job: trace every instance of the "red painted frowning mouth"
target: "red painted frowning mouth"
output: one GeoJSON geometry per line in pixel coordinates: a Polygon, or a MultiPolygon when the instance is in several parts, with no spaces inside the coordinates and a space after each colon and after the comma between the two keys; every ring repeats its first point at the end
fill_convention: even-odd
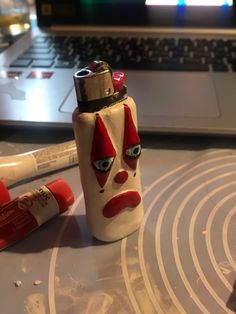
{"type": "Polygon", "coordinates": [[[139,205],[140,201],[141,203],[141,198],[140,194],[136,191],[127,191],[122,193],[115,196],[107,202],[103,209],[103,213],[104,217],[109,218],[110,218],[120,213],[123,209],[128,208],[134,208],[139,205]]]}

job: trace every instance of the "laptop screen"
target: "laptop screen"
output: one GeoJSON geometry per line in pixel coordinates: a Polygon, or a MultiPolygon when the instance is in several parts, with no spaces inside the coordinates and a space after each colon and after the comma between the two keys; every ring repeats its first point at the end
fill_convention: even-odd
{"type": "Polygon", "coordinates": [[[204,28],[208,27],[219,28],[232,28],[236,26],[235,11],[235,5],[233,0],[36,0],[36,5],[38,21],[39,26],[62,25],[79,25],[102,26],[130,26],[153,27],[197,27],[204,28]]]}

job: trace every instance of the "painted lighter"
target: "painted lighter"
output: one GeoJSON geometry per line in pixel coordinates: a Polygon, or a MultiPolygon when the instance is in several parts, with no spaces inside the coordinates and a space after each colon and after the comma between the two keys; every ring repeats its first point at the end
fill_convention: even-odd
{"type": "Polygon", "coordinates": [[[137,123],[136,106],[132,98],[126,95],[125,77],[122,72],[112,72],[108,64],[103,61],[95,61],[74,74],[74,80],[77,97],[78,105],[73,114],[73,125],[77,148],[82,186],[84,195],[88,225],[92,234],[98,239],[104,241],[114,241],[123,238],[136,230],[140,225],[143,215],[143,208],[141,196],[141,189],[139,163],[139,158],[141,151],[140,139],[137,130],[137,123]]]}

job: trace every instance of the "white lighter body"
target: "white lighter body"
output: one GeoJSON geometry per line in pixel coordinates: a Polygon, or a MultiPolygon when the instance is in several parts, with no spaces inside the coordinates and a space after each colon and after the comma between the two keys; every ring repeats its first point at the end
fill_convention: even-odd
{"type": "Polygon", "coordinates": [[[130,234],[139,228],[143,215],[143,207],[141,195],[141,188],[139,164],[139,158],[141,151],[140,141],[137,130],[137,121],[136,106],[132,98],[126,95],[126,88],[120,78],[121,73],[114,76],[106,63],[102,61],[95,61],[86,68],[76,73],[74,77],[78,102],[78,106],[73,113],[73,125],[78,154],[81,181],[84,195],[88,225],[92,234],[98,239],[104,241],[114,241],[122,238],[130,234]],[[86,83],[86,77],[88,80],[94,80],[95,88],[101,87],[100,80],[104,83],[101,90],[96,94],[85,91],[86,86],[93,87],[86,83]],[[112,83],[111,85],[109,81],[109,75],[112,83]],[[103,77],[105,72],[105,84],[103,77]],[[82,86],[77,86],[82,82],[82,86]],[[92,109],[89,109],[91,104],[92,109]]]}

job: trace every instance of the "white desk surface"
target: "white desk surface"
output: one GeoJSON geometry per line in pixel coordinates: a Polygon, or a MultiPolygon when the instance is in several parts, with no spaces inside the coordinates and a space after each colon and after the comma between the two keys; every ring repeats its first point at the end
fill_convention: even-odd
{"type": "MultiPolygon", "coordinates": [[[[0,253],[0,314],[28,314],[123,313],[215,313],[236,313],[236,291],[234,291],[236,274],[236,139],[199,138],[155,135],[157,136],[142,136],[143,151],[141,157],[141,165],[143,196],[145,215],[140,229],[129,237],[113,243],[105,244],[94,239],[87,228],[83,198],[77,166],[32,180],[26,180],[10,189],[11,196],[14,197],[59,177],[65,178],[71,186],[75,194],[75,202],[65,214],[52,219],[21,241],[0,253]],[[17,287],[13,283],[17,280],[21,281],[21,286],[17,287]],[[34,284],[36,280],[40,281],[39,285],[34,284]]],[[[40,131],[0,131],[0,155],[16,154],[72,139],[74,135],[70,132],[40,131]]]]}

